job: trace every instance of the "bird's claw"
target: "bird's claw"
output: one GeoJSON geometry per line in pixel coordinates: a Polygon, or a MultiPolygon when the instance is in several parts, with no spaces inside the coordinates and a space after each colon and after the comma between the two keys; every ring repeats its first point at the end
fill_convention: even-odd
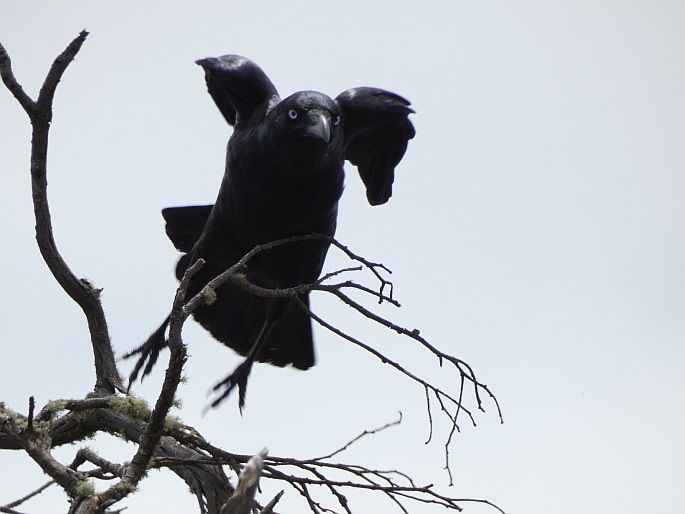
{"type": "Polygon", "coordinates": [[[129,377],[129,382],[127,388],[129,394],[132,383],[137,379],[141,369],[143,369],[141,379],[141,383],[145,376],[149,374],[157,361],[161,349],[167,346],[167,342],[165,336],[165,332],[168,321],[167,320],[151,335],[145,343],[125,354],[122,359],[127,359],[135,355],[141,354],[133,369],[129,377]]]}
{"type": "Polygon", "coordinates": [[[235,387],[237,384],[239,393],[239,406],[241,413],[245,403],[247,384],[253,361],[247,358],[227,377],[212,388],[212,392],[221,392],[219,396],[211,402],[209,408],[214,408],[224,401],[235,387]]]}

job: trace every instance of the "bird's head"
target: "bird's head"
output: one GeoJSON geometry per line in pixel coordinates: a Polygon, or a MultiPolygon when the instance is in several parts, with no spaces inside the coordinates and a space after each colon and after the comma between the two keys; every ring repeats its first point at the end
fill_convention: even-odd
{"type": "Polygon", "coordinates": [[[271,121],[271,136],[274,142],[289,144],[297,143],[307,146],[336,145],[342,144],[342,125],[340,109],[333,99],[321,93],[310,91],[303,91],[292,95],[278,103],[268,112],[267,116],[271,121]]]}

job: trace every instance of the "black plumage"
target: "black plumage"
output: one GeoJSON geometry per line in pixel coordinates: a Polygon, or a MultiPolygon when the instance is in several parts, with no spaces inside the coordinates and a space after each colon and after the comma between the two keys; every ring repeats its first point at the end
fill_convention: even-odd
{"type": "MultiPolygon", "coordinates": [[[[347,90],[334,99],[314,91],[298,92],[282,100],[266,74],[252,61],[234,54],[197,61],[205,72],[208,90],[225,119],[235,129],[228,143],[225,174],[214,205],[167,208],[163,210],[167,234],[178,250],[185,253],[180,259],[176,271],[179,280],[190,265],[200,258],[207,262],[189,283],[189,298],[257,245],[292,236],[314,234],[335,235],[339,199],[343,191],[343,164],[346,159],[357,167],[366,188],[368,201],[373,205],[384,204],[391,196],[395,168],[404,155],[409,139],[414,138],[414,129],[409,119],[409,102],[397,95],[380,89],[363,87],[347,90]]],[[[237,383],[240,394],[239,404],[243,407],[248,374],[254,360],[281,366],[290,365],[305,370],[315,364],[311,322],[305,313],[289,300],[260,298],[232,285],[226,285],[217,291],[216,302],[197,308],[194,318],[217,339],[247,358],[232,374],[215,388],[224,390],[214,404],[225,398],[237,383]]],[[[269,288],[285,288],[315,281],[319,277],[329,245],[326,241],[310,240],[286,244],[256,255],[247,266],[246,277],[256,285],[269,288]]],[[[126,356],[141,354],[131,376],[132,382],[144,365],[143,376],[150,371],[165,341],[167,319],[146,343],[126,356]]],[[[300,298],[308,304],[308,294],[300,298]]]]}

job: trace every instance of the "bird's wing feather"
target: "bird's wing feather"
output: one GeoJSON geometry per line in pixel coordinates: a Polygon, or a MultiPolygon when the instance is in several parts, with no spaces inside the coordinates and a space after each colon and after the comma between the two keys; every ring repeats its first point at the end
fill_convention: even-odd
{"type": "Polygon", "coordinates": [[[227,122],[232,126],[238,126],[249,121],[254,112],[259,108],[267,109],[272,99],[278,100],[278,93],[272,82],[260,67],[249,59],[236,55],[225,55],[217,58],[207,58],[196,61],[204,70],[208,91],[227,122]]]}
{"type": "Polygon", "coordinates": [[[191,251],[201,234],[212,209],[214,205],[204,205],[200,206],[195,206],[173,207],[163,209],[162,214],[166,223],[165,229],[168,236],[178,251],[187,253],[191,251]]]}
{"type": "Polygon", "coordinates": [[[344,121],[344,143],[345,159],[357,166],[359,173],[366,188],[368,201],[372,206],[386,203],[392,194],[392,184],[394,180],[394,170],[406,151],[407,142],[415,136],[414,128],[407,116],[413,112],[408,101],[396,94],[377,88],[362,87],[348,90],[342,93],[335,99],[341,110],[344,121]]]}

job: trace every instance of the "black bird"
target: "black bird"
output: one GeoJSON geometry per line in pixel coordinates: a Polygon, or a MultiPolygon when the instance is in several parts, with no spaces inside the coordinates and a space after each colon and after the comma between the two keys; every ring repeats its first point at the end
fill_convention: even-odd
{"type": "MultiPolygon", "coordinates": [[[[234,264],[255,246],[291,236],[314,234],[335,235],[339,199],[343,191],[343,166],[345,159],[358,167],[370,205],[384,204],[391,197],[394,172],[415,132],[407,116],[413,112],[404,98],[384,90],[365,87],[350,89],[333,99],[315,91],[301,91],[281,100],[275,87],[259,66],[242,56],[227,55],[196,61],[204,69],[208,90],[223,116],[234,129],[228,143],[225,174],[214,205],[167,208],[163,210],[167,234],[178,250],[185,253],[178,262],[175,275],[180,280],[187,268],[200,258],[207,262],[189,283],[188,298],[196,294],[204,285],[234,264]]],[[[212,406],[224,399],[237,383],[239,389],[239,406],[243,408],[248,375],[254,360],[280,366],[291,365],[304,371],[315,364],[310,318],[288,299],[269,299],[258,297],[238,287],[227,284],[217,291],[216,302],[197,308],[194,318],[217,339],[247,358],[226,379],[215,386],[214,390],[224,389],[212,406]]],[[[268,288],[285,288],[313,282],[319,277],[329,245],[327,241],[309,240],[282,245],[256,255],[248,264],[245,272],[251,283],[268,288]]],[[[142,346],[130,352],[126,357],[141,354],[129,379],[133,383],[144,364],[143,376],[149,373],[166,341],[168,318],[142,346]]],[[[302,295],[300,299],[308,305],[308,295],[302,295]]]]}

